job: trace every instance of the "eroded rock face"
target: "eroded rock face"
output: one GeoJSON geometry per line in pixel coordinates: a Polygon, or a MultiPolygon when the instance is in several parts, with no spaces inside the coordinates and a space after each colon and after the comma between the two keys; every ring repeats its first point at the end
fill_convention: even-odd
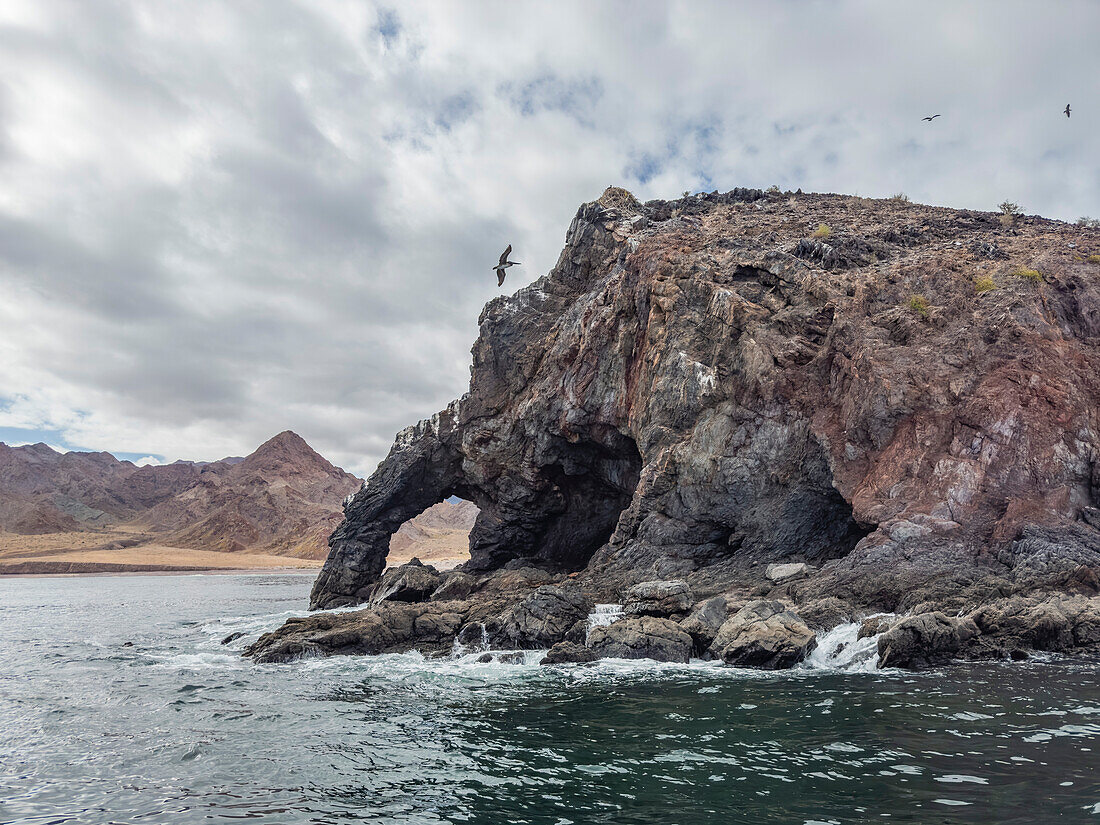
{"type": "Polygon", "coordinates": [[[564,641],[556,644],[549,649],[545,657],[540,661],[540,665],[551,665],[571,663],[586,663],[596,661],[599,657],[595,651],[583,645],[568,641],[564,641]]]}
{"type": "Polygon", "coordinates": [[[416,558],[406,564],[386,571],[371,595],[370,602],[374,604],[385,601],[420,602],[429,598],[442,582],[441,576],[433,567],[424,565],[416,558]]]}
{"type": "Polygon", "coordinates": [[[734,192],[643,204],[614,193],[579,209],[560,259],[548,276],[484,308],[468,394],[432,418],[404,431],[366,486],[350,500],[313,593],[314,607],[362,602],[382,572],[389,535],[405,520],[453,493],[477,504],[468,571],[492,570],[520,558],[555,571],[582,569],[609,589],[656,578],[682,578],[700,595],[721,592],[754,565],[809,562],[820,572],[792,581],[791,597],[837,596],[851,603],[898,611],[956,594],[1067,586],[1068,576],[1087,586],[1090,577],[1066,567],[1096,569],[1100,439],[1093,414],[1100,401],[1100,267],[1089,256],[1100,251],[1100,232],[1037,218],[1023,218],[1008,229],[988,214],[837,196],[734,192]],[[1041,284],[1012,274],[1024,265],[1042,272],[1041,284]],[[821,222],[831,227],[827,241],[806,237],[821,222]],[[978,292],[974,279],[992,277],[996,289],[978,292]]]}
{"type": "Polygon", "coordinates": [[[728,617],[728,602],[724,596],[716,596],[696,604],[688,615],[680,623],[680,628],[692,638],[694,655],[702,655],[709,648],[722,625],[728,617]]]}
{"type": "Polygon", "coordinates": [[[588,647],[601,658],[652,659],[657,661],[685,663],[689,661],[692,647],[692,638],[671,620],[647,616],[641,616],[622,619],[610,625],[593,628],[588,639],[588,647]]]}
{"type": "Polygon", "coordinates": [[[628,615],[645,615],[663,617],[684,613],[692,606],[694,599],[690,587],[682,580],[656,580],[637,584],[628,589],[624,595],[624,612],[628,615]]]}
{"type": "Polygon", "coordinates": [[[521,602],[510,609],[489,630],[490,639],[498,646],[528,648],[548,648],[564,640],[578,621],[584,621],[592,609],[593,604],[586,594],[575,584],[568,583],[561,586],[545,585],[538,588],[521,602]]]}
{"type": "Polygon", "coordinates": [[[760,600],[747,604],[723,623],[711,645],[712,654],[731,665],[769,669],[789,668],[803,659],[812,651],[816,643],[816,635],[797,615],[780,602],[760,600]]]}

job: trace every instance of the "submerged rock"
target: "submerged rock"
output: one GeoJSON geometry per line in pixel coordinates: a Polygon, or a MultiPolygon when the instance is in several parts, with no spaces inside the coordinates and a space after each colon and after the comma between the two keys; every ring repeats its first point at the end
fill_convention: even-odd
{"type": "Polygon", "coordinates": [[[657,661],[685,663],[689,662],[693,639],[674,622],[667,619],[645,616],[624,618],[610,625],[593,628],[589,636],[588,645],[600,658],[653,659],[657,661]]]}
{"type": "Polygon", "coordinates": [[[722,624],[710,648],[713,655],[731,665],[769,669],[789,668],[798,663],[814,649],[816,638],[814,632],[794,613],[781,602],[760,600],[746,605],[722,624]]]}

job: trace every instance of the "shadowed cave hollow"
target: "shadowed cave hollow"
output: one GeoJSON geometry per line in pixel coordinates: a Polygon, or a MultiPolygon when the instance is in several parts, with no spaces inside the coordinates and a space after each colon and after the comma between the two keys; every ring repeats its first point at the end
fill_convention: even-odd
{"type": "Polygon", "coordinates": [[[470,571],[485,572],[504,567],[511,562],[533,565],[557,572],[581,570],[596,551],[609,540],[622,512],[629,504],[639,481],[642,461],[633,439],[614,431],[599,442],[555,439],[534,480],[504,476],[488,491],[472,488],[460,482],[444,489],[447,497],[402,523],[389,538],[386,566],[396,566],[418,557],[422,562],[447,568],[463,562],[470,571]]]}

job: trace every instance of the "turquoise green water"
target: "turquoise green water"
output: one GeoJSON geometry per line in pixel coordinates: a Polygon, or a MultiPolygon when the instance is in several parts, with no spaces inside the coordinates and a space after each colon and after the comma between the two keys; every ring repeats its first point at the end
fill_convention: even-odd
{"type": "Polygon", "coordinates": [[[1065,660],[958,667],[931,674],[833,672],[823,668],[767,675],[699,664],[683,667],[624,662],[550,671],[531,665],[479,665],[468,659],[427,662],[416,655],[335,659],[277,666],[254,666],[217,642],[234,629],[248,632],[235,648],[304,607],[311,578],[299,575],[116,577],[0,580],[0,821],[7,823],[391,822],[396,823],[1027,823],[1100,821],[1100,670],[1097,663],[1065,660]]]}

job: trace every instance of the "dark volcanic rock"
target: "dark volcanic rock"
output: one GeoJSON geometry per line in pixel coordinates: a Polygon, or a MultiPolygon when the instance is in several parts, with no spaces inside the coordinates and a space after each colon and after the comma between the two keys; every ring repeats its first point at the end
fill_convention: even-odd
{"type": "Polygon", "coordinates": [[[929,612],[904,619],[878,637],[879,667],[922,668],[940,664],[952,658],[966,643],[981,632],[972,620],[955,620],[940,612],[929,612]]]}
{"type": "Polygon", "coordinates": [[[459,571],[449,571],[440,575],[442,583],[431,593],[431,599],[435,601],[443,601],[467,598],[477,587],[478,583],[474,577],[459,571]]]}
{"type": "Polygon", "coordinates": [[[657,661],[685,663],[689,661],[692,647],[692,638],[680,629],[676,623],[670,620],[646,616],[621,619],[610,625],[594,628],[589,635],[588,645],[600,658],[653,659],[657,661]]]}
{"type": "MultiPolygon", "coordinates": [[[[565,249],[552,271],[529,286],[488,303],[481,317],[468,393],[431,418],[403,431],[367,485],[350,500],[311,598],[313,607],[356,603],[368,598],[383,570],[389,537],[407,518],[454,494],[477,505],[466,573],[493,573],[480,592],[522,599],[525,583],[503,581],[508,565],[530,565],[549,578],[573,571],[590,594],[606,600],[643,581],[681,578],[696,595],[775,593],[826,625],[843,612],[966,613],[1014,596],[1037,600],[1053,593],[1093,598],[1100,587],[1100,433],[1094,419],[1100,400],[1100,266],[1081,252],[1100,248],[1100,231],[1028,216],[1006,230],[990,215],[902,203],[824,195],[750,196],[737,192],[642,204],[618,190],[581,207],[568,230],[565,249]],[[807,563],[802,574],[766,581],[769,564],[807,563]],[[819,223],[829,226],[828,238],[806,239],[819,223]],[[1022,266],[1041,271],[1041,281],[1015,274],[1022,266]],[[997,288],[979,291],[976,282],[987,277],[997,288]]],[[[793,624],[782,619],[757,652],[730,655],[779,663],[801,654],[793,624]]],[[[991,655],[997,634],[951,648],[930,635],[930,655],[991,655]]],[[[1074,632],[1051,617],[1034,625],[1029,644],[1065,645],[1074,632]]],[[[505,623],[530,640],[526,622],[512,615],[505,623]]],[[[580,619],[545,635],[556,642],[580,619]]]]}
{"type": "Polygon", "coordinates": [[[454,493],[480,508],[471,536],[470,571],[495,569],[521,557],[551,570],[580,570],[608,591],[650,578],[683,578],[699,594],[723,592],[753,565],[806,561],[820,570],[789,585],[792,599],[834,596],[862,607],[897,610],[959,596],[970,605],[1018,589],[1088,586],[1088,575],[1065,570],[1071,563],[1095,572],[1100,438],[1092,416],[1100,400],[1100,267],[1078,251],[1100,246],[1098,231],[1036,218],[1022,219],[1008,232],[990,215],[893,202],[820,195],[749,199],[734,193],[643,204],[615,193],[579,209],[558,263],[546,277],[484,308],[468,394],[432,418],[404,431],[369,483],[350,501],[311,599],[316,607],[362,601],[382,572],[388,537],[404,520],[454,493]],[[831,228],[828,241],[806,241],[807,232],[821,223],[831,228]],[[1042,284],[1012,274],[1022,265],[1042,270],[1042,284]],[[978,292],[977,277],[992,277],[997,289],[978,292]]]}
{"type": "Polygon", "coordinates": [[[655,580],[640,583],[629,588],[624,595],[624,612],[628,615],[644,615],[662,617],[667,617],[673,614],[686,612],[691,606],[694,600],[691,590],[685,582],[680,580],[663,581],[655,580]]]}
{"type": "Polygon", "coordinates": [[[551,665],[567,663],[585,663],[595,661],[600,657],[590,648],[567,641],[558,643],[551,647],[544,658],[540,661],[540,665],[551,665]]]}
{"type": "Polygon", "coordinates": [[[687,617],[682,620],[679,624],[680,629],[692,637],[693,645],[693,654],[701,656],[711,645],[718,631],[727,618],[728,614],[727,599],[722,596],[716,596],[696,604],[687,617]]]}
{"type": "Polygon", "coordinates": [[[510,609],[500,617],[498,625],[490,630],[490,637],[494,644],[526,648],[549,647],[563,640],[578,621],[583,621],[592,610],[592,602],[576,584],[567,584],[562,586],[546,585],[538,588],[521,602],[510,609]]]}
{"type": "Polygon", "coordinates": [[[813,650],[816,643],[815,634],[797,615],[786,608],[781,602],[760,600],[749,603],[724,622],[711,645],[712,654],[732,665],[770,669],[789,668],[800,661],[813,650]]]}
{"type": "Polygon", "coordinates": [[[376,604],[383,601],[420,602],[429,598],[440,585],[442,578],[433,567],[424,565],[416,558],[404,565],[386,570],[371,596],[371,603],[376,604]]]}

